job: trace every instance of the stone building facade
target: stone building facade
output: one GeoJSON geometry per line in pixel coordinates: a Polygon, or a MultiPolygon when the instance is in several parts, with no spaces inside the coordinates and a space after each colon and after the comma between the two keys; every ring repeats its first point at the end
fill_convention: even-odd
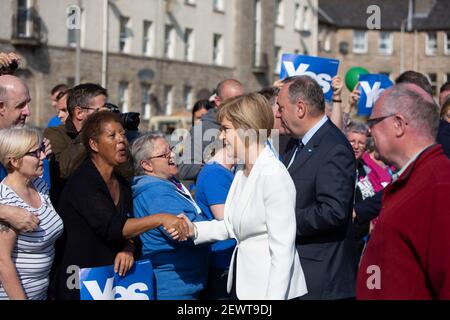
{"type": "Polygon", "coordinates": [[[318,27],[317,0],[110,0],[5,0],[0,2],[0,10],[12,19],[0,20],[0,51],[6,52],[15,51],[23,58],[18,75],[27,80],[33,98],[31,124],[44,127],[55,111],[51,109],[49,98],[52,87],[59,83],[75,84],[76,54],[76,30],[68,29],[68,23],[79,22],[81,55],[80,82],[102,83],[103,5],[108,1],[108,33],[107,86],[110,101],[118,105],[124,111],[141,112],[141,130],[147,130],[153,118],[189,117],[190,109],[196,100],[209,97],[219,81],[228,78],[238,78],[249,92],[272,84],[277,76],[277,60],[282,52],[300,52],[314,55],[317,51],[317,33],[318,27]],[[295,30],[295,24],[308,26],[307,32],[295,30]],[[302,10],[307,11],[307,22],[300,22],[302,10]],[[79,17],[76,8],[80,8],[79,17]]]}
{"type": "MultiPolygon", "coordinates": [[[[319,20],[319,55],[338,59],[341,61],[339,73],[344,78],[348,69],[354,66],[361,66],[373,73],[381,73],[388,74],[393,81],[404,71],[413,70],[426,74],[429,78],[436,95],[441,85],[450,79],[450,23],[447,17],[450,10],[450,1],[442,0],[416,0],[412,1],[400,0],[387,1],[365,0],[320,0],[319,5],[321,12],[319,20]],[[370,30],[367,25],[367,20],[372,15],[367,13],[367,8],[371,5],[377,5],[380,9],[381,29],[370,30]]],[[[349,91],[343,90],[347,99],[349,91]]]]}

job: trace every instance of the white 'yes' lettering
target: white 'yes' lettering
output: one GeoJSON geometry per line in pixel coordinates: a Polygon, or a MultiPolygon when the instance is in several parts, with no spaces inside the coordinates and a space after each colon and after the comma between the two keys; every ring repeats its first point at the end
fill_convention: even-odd
{"type": "Polygon", "coordinates": [[[330,75],[325,73],[317,74],[311,71],[307,71],[310,66],[310,65],[302,63],[299,65],[297,69],[295,69],[294,64],[292,61],[284,61],[283,63],[289,76],[297,76],[304,75],[309,76],[318,82],[318,84],[322,87],[324,95],[325,94],[331,89],[331,84],[328,82],[332,80],[332,79],[330,75]]]}
{"type": "Polygon", "coordinates": [[[143,292],[150,290],[145,283],[136,283],[131,285],[127,288],[120,286],[113,287],[114,276],[107,279],[107,281],[103,291],[101,290],[97,281],[84,281],[85,286],[95,301],[96,300],[149,300],[149,296],[143,292]]]}

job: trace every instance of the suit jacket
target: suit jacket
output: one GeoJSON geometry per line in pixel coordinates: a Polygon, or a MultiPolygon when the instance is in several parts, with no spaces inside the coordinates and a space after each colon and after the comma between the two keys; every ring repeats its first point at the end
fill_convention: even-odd
{"type": "Polygon", "coordinates": [[[228,291],[230,292],[233,283],[234,267],[234,261],[237,255],[236,272],[236,294],[239,299],[290,299],[304,295],[307,291],[303,272],[298,255],[295,248],[295,187],[286,169],[267,145],[255,163],[248,178],[243,177],[243,169],[237,172],[226,201],[223,221],[197,222],[198,236],[196,243],[224,240],[230,237],[236,239],[237,245],[233,253],[228,279],[228,291]]]}
{"type": "MultiPolygon", "coordinates": [[[[348,141],[342,133],[329,119],[313,136],[297,155],[289,170],[297,191],[296,206],[297,236],[296,240],[297,248],[305,275],[309,294],[302,298],[309,299],[343,299],[355,296],[356,259],[355,242],[352,227],[352,213],[356,170],[354,154],[348,141]]],[[[284,158],[285,165],[289,163],[295,148],[296,143],[290,143],[291,147],[284,158]]]]}

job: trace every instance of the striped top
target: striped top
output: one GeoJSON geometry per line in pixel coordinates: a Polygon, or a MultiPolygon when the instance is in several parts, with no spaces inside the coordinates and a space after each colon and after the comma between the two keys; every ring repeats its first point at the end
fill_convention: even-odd
{"type": "MultiPolygon", "coordinates": [[[[17,237],[16,244],[12,252],[12,259],[15,265],[23,288],[28,299],[35,300],[45,300],[47,297],[47,291],[49,283],[49,274],[54,258],[54,245],[56,240],[62,234],[63,228],[63,223],[61,219],[54,209],[49,197],[49,190],[44,180],[40,178],[36,178],[33,183],[41,198],[41,204],[40,208],[34,208],[25,203],[11,188],[0,182],[0,204],[22,207],[40,218],[40,223],[38,227],[35,231],[28,233],[19,233],[17,237]]],[[[0,300],[5,300],[9,299],[3,287],[0,282],[0,300]]]]}

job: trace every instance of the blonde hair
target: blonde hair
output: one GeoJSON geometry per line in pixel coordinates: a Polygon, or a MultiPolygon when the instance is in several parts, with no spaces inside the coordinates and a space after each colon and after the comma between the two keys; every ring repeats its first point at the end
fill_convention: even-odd
{"type": "Polygon", "coordinates": [[[19,159],[24,157],[27,152],[29,152],[32,147],[41,145],[42,139],[42,135],[38,130],[26,127],[11,127],[13,128],[1,129],[0,132],[0,160],[3,166],[9,170],[11,170],[10,163],[10,159],[13,158],[19,159]]]}
{"type": "Polygon", "coordinates": [[[219,122],[221,122],[225,119],[229,120],[236,129],[251,130],[256,130],[259,143],[264,143],[265,141],[261,141],[261,138],[267,138],[270,134],[274,124],[274,118],[272,108],[270,108],[268,100],[260,94],[256,93],[245,94],[227,101],[223,105],[220,109],[217,117],[219,122]],[[265,130],[265,135],[264,136],[260,130],[265,130]]]}

